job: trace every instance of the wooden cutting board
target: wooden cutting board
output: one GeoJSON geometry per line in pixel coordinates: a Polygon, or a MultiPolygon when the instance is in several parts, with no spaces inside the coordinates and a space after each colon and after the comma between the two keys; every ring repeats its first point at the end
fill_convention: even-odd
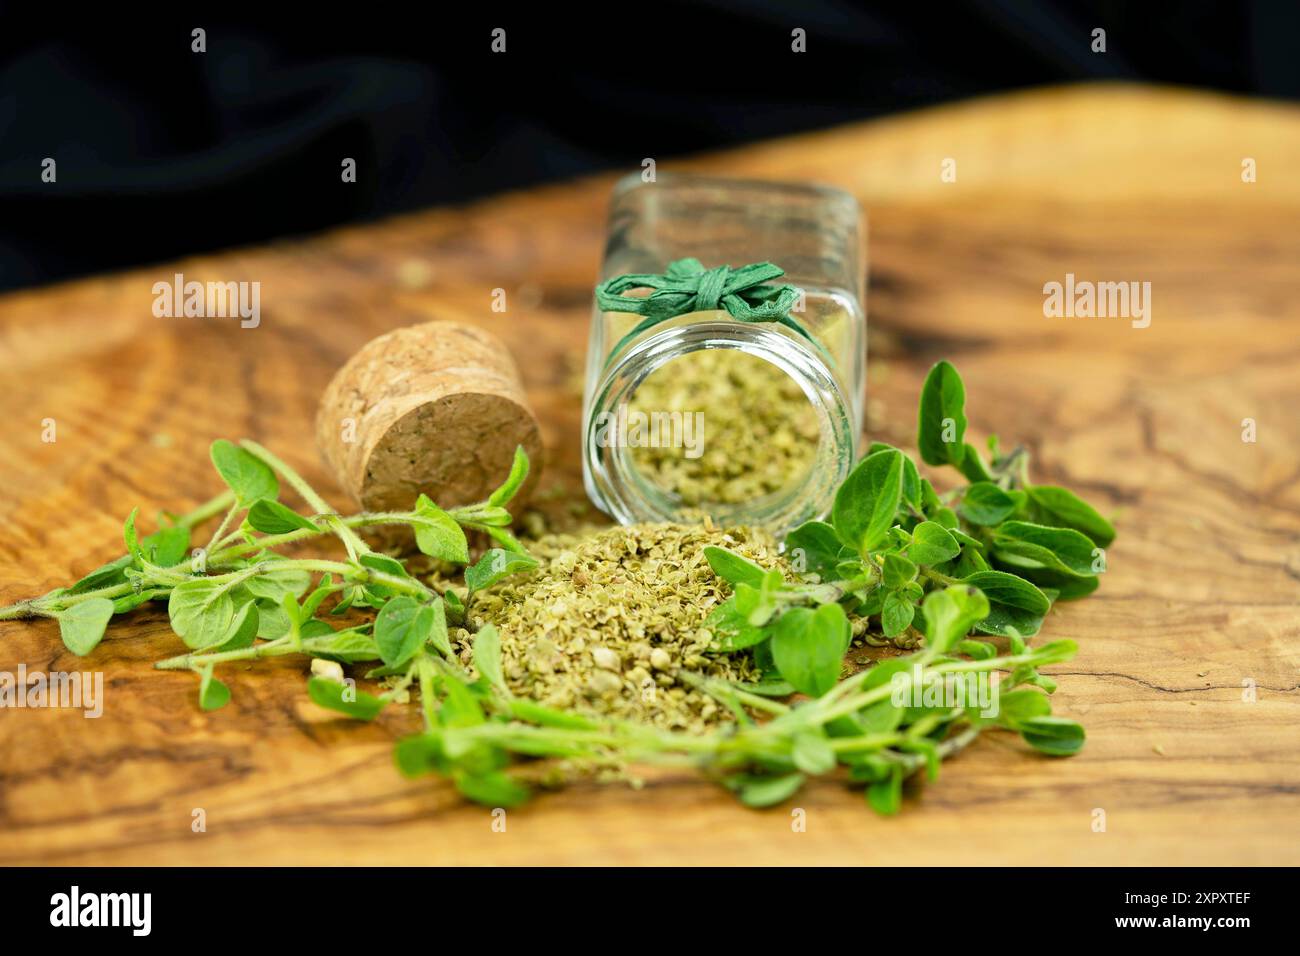
{"type": "MultiPolygon", "coordinates": [[[[1106,86],[1027,92],[752,146],[659,168],[833,183],[859,196],[870,218],[871,436],[911,446],[919,382],[937,357],[951,358],[966,378],[973,433],[1031,445],[1038,479],[1073,487],[1114,515],[1120,532],[1099,594],[1053,612],[1043,633],[1079,640],[1078,658],[1058,668],[1057,712],[1082,720],[1090,735],[1085,752],[1070,761],[1036,757],[1008,735],[987,734],[887,821],[838,783],[815,784],[786,807],[755,813],[690,774],[650,774],[644,787],[580,785],[509,813],[505,831],[438,781],[404,781],[391,766],[391,741],[414,724],[400,713],[369,727],[332,719],[305,700],[303,666],[285,662],[228,671],[235,701],[212,715],[198,712],[192,676],[152,671],[149,662],[179,649],[160,610],[137,612],[83,661],[65,652],[52,622],[0,624],[0,670],[102,670],[107,694],[101,719],[61,710],[0,710],[0,863],[526,863],[1195,864],[1300,862],[1300,415],[1300,300],[1300,109],[1182,91],[1106,86]],[[1151,282],[1151,321],[1044,317],[1044,284],[1070,274],[1081,280],[1151,282]],[[1256,161],[1257,182],[1242,182],[1243,158],[1256,161]],[[1245,418],[1256,421],[1257,442],[1241,440],[1245,418]],[[805,811],[806,829],[792,828],[792,805],[805,811]],[[955,159],[956,181],[941,178],[944,160],[955,159]]],[[[581,500],[577,392],[611,175],[453,208],[9,295],[0,300],[0,591],[4,603],[66,583],[121,551],[121,522],[131,508],[184,510],[215,493],[205,448],[215,437],[255,437],[331,490],[311,437],[316,401],[331,373],[365,340],[401,324],[442,316],[483,324],[512,346],[546,431],[546,486],[581,500]],[[220,320],[154,318],[152,285],[178,272],[188,279],[261,282],[262,324],[253,330],[220,320]],[[509,312],[491,312],[493,289],[506,289],[509,312]],[[50,418],[58,440],[41,441],[50,418]]]]}

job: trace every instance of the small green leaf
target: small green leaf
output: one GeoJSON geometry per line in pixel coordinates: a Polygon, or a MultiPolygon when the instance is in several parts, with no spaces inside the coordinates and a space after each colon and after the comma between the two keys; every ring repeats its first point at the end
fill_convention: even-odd
{"type": "Polygon", "coordinates": [[[435,732],[409,736],[399,739],[394,748],[394,760],[400,772],[405,776],[412,778],[434,771],[447,772],[450,766],[443,751],[441,734],[435,732]]]}
{"type": "Polygon", "coordinates": [[[64,644],[75,655],[86,656],[94,649],[103,637],[108,623],[114,613],[114,603],[110,599],[97,597],[81,601],[58,613],[60,634],[64,644]]]}
{"type": "Polygon", "coordinates": [[[900,588],[914,579],[917,574],[917,567],[909,560],[896,553],[890,553],[885,556],[882,572],[882,579],[885,587],[891,589],[900,588]]]}
{"type": "Polygon", "coordinates": [[[1097,571],[1093,570],[1095,545],[1087,536],[1073,529],[1053,528],[1021,521],[1007,521],[995,529],[993,543],[994,555],[1003,560],[1010,558],[1023,558],[1052,570],[1076,577],[1096,577],[1097,571]]]}
{"type": "Polygon", "coordinates": [[[997,700],[999,721],[1006,726],[1018,729],[1023,722],[1051,715],[1051,704],[1046,695],[1038,691],[1025,688],[999,693],[997,700]]]}
{"type": "Polygon", "coordinates": [[[270,467],[247,451],[225,440],[213,441],[210,451],[211,460],[223,480],[235,493],[240,507],[248,507],[260,499],[273,499],[278,496],[279,490],[278,480],[270,467]]]}
{"type": "Polygon", "coordinates": [[[458,790],[469,799],[485,806],[507,808],[517,806],[525,802],[530,796],[529,789],[502,771],[494,771],[478,774],[470,774],[459,770],[454,773],[453,778],[458,790]]]}
{"type": "Polygon", "coordinates": [[[207,711],[217,710],[226,705],[231,698],[231,693],[227,685],[213,676],[213,666],[210,664],[202,669],[199,695],[200,709],[207,711]]]}
{"type": "Polygon", "coordinates": [[[454,657],[454,653],[450,643],[445,602],[439,598],[435,598],[429,605],[432,616],[427,642],[446,658],[450,659],[454,657]]]}
{"type": "Polygon", "coordinates": [[[791,608],[777,620],[771,646],[774,660],[782,677],[801,692],[814,697],[822,695],[837,683],[842,667],[842,659],[848,643],[849,624],[842,608],[839,604],[826,604],[813,611],[806,608],[791,608]]]}
{"type": "Polygon", "coordinates": [[[901,500],[918,513],[922,511],[925,499],[922,481],[915,463],[910,456],[894,446],[883,442],[875,441],[868,447],[867,456],[873,455],[880,451],[889,450],[899,451],[903,455],[904,463],[901,488],[901,500]]]}
{"type": "MultiPolygon", "coordinates": [[[[314,656],[345,663],[381,660],[376,643],[371,635],[354,630],[348,630],[324,632],[314,638],[309,636],[304,639],[304,650],[314,656]]],[[[311,624],[323,623],[318,621],[311,624]]]]}
{"type": "Polygon", "coordinates": [[[988,601],[984,594],[976,588],[958,585],[930,592],[922,606],[925,623],[926,648],[936,654],[944,654],[966,635],[974,624],[985,617],[989,611],[988,601]]]}
{"type": "Polygon", "coordinates": [[[485,506],[476,509],[472,520],[464,520],[465,526],[484,529],[494,527],[501,528],[508,527],[512,521],[512,516],[505,508],[498,506],[485,506]]]}
{"type": "Polygon", "coordinates": [[[817,574],[823,581],[832,579],[843,545],[831,525],[820,521],[809,521],[792,531],[785,539],[785,553],[797,572],[817,574]]]}
{"type": "Polygon", "coordinates": [[[1024,609],[1040,615],[1046,614],[1050,608],[1050,602],[1040,589],[1031,583],[1011,573],[989,570],[972,574],[963,579],[964,583],[979,588],[991,602],[1024,609]]]}
{"type": "Polygon", "coordinates": [[[966,442],[958,468],[970,483],[992,481],[992,476],[985,463],[979,449],[966,442]]]}
{"type": "MultiPolygon", "coordinates": [[[[460,728],[479,725],[485,722],[486,718],[473,691],[462,681],[451,674],[443,674],[441,680],[445,695],[438,713],[440,723],[447,728],[460,728]]],[[[449,737],[448,747],[449,753],[452,749],[449,737]]]]}
{"type": "Polygon", "coordinates": [[[890,592],[885,597],[881,613],[881,619],[882,629],[885,636],[893,638],[903,634],[912,623],[916,610],[916,606],[904,596],[896,592],[890,592]]]}
{"type": "Polygon", "coordinates": [[[133,511],[124,529],[128,552],[134,557],[139,557],[158,567],[169,568],[179,563],[187,556],[190,540],[190,533],[187,528],[176,526],[163,528],[139,541],[136,540],[136,530],[134,524],[137,511],[133,511]]]}
{"type": "Polygon", "coordinates": [[[280,603],[287,594],[297,598],[304,594],[311,585],[312,581],[310,572],[295,568],[276,568],[277,561],[267,561],[267,569],[244,581],[244,587],[257,597],[280,603]]]}
{"type": "Polygon", "coordinates": [[[231,637],[235,613],[235,606],[228,589],[220,582],[204,578],[192,579],[174,587],[169,598],[168,609],[172,628],[191,650],[200,650],[222,644],[231,637]]]}
{"type": "Polygon", "coordinates": [[[1005,491],[991,482],[977,482],[966,489],[960,508],[962,516],[972,524],[985,526],[996,525],[1007,519],[1015,511],[1015,500],[1005,491]]]}
{"type": "Polygon", "coordinates": [[[256,601],[258,608],[258,624],[257,637],[269,640],[281,637],[288,633],[290,628],[290,622],[281,605],[276,601],[263,599],[256,601]]]}
{"type": "Polygon", "coordinates": [[[931,368],[922,389],[919,408],[917,444],[922,460],[929,465],[961,465],[965,451],[964,437],[967,421],[964,414],[965,387],[955,368],[946,361],[940,361],[931,368]]]}
{"type": "Polygon", "coordinates": [[[66,593],[70,595],[80,594],[90,591],[121,584],[126,582],[125,569],[132,565],[132,557],[128,554],[121,557],[96,569],[85,576],[68,589],[66,593]]]}
{"type": "Polygon", "coordinates": [[[124,523],[123,534],[125,546],[128,553],[134,561],[138,568],[144,556],[139,543],[135,523],[140,508],[136,507],[130,513],[124,523]]]}
{"type": "Polygon", "coordinates": [[[353,685],[317,677],[313,677],[308,680],[308,690],[310,699],[319,706],[338,712],[357,719],[368,721],[373,719],[386,707],[386,701],[365,692],[356,690],[353,685]]]}
{"type": "Polygon", "coordinates": [[[757,777],[744,778],[738,789],[738,796],[742,803],[752,808],[766,808],[782,803],[794,795],[802,786],[805,779],[804,774],[796,772],[779,776],[757,777]]]}
{"type": "Polygon", "coordinates": [[[956,538],[947,529],[933,521],[925,521],[918,524],[912,531],[912,541],[908,548],[909,557],[917,564],[931,566],[950,560],[959,554],[961,547],[956,538]]]}
{"type": "Polygon", "coordinates": [[[724,548],[710,545],[703,549],[705,557],[715,574],[733,585],[743,583],[753,586],[760,586],[766,571],[742,556],[724,548]]]}
{"type": "Polygon", "coordinates": [[[808,731],[797,733],[794,738],[791,756],[796,767],[805,773],[812,775],[818,775],[827,773],[834,769],[837,763],[836,753],[827,738],[820,733],[808,731]]]}
{"type": "Polygon", "coordinates": [[[466,609],[463,601],[455,590],[449,587],[443,592],[444,615],[450,625],[463,625],[466,619],[465,615],[466,609]]]}
{"type": "Polygon", "coordinates": [[[503,506],[511,501],[528,476],[529,470],[529,459],[522,446],[516,446],[511,469],[506,481],[489,496],[487,503],[491,506],[503,506]]]}
{"type": "Polygon", "coordinates": [[[490,685],[508,697],[512,696],[504,677],[502,668],[500,635],[494,624],[486,623],[475,634],[472,649],[474,665],[481,676],[487,680],[490,685]]]}
{"type": "Polygon", "coordinates": [[[907,708],[896,706],[891,699],[885,699],[877,702],[859,711],[856,715],[859,734],[889,733],[898,728],[907,708]]]}
{"type": "Polygon", "coordinates": [[[388,555],[372,552],[359,555],[358,561],[362,566],[401,578],[410,578],[405,566],[400,560],[388,555]]]}
{"type": "Polygon", "coordinates": [[[220,645],[220,651],[234,650],[252,646],[255,642],[260,622],[260,613],[255,601],[249,601],[237,609],[231,628],[230,637],[220,645]]]}
{"type": "Polygon", "coordinates": [[[905,458],[898,450],[882,450],[861,460],[837,490],[832,510],[832,525],[843,542],[863,554],[878,547],[886,538],[894,523],[901,498],[901,485],[905,458]]]}
{"type": "Polygon", "coordinates": [[[485,552],[478,562],[465,570],[464,577],[466,585],[471,593],[483,590],[514,574],[534,569],[541,563],[530,555],[494,548],[485,552]]]}
{"type": "Polygon", "coordinates": [[[420,494],[414,512],[417,517],[413,524],[418,549],[425,554],[439,559],[466,565],[469,561],[468,546],[463,529],[452,517],[436,505],[426,495],[420,494]]]}
{"type": "Polygon", "coordinates": [[[276,500],[264,498],[254,502],[247,515],[247,521],[255,530],[268,534],[284,534],[299,530],[319,531],[321,529],[307,518],[276,500]]]}
{"type": "Polygon", "coordinates": [[[300,629],[300,635],[305,639],[328,637],[337,633],[329,623],[318,619],[305,620],[300,629]]]}
{"type": "Polygon", "coordinates": [[[964,654],[976,660],[987,660],[996,656],[997,648],[991,643],[979,640],[963,640],[958,642],[954,649],[959,653],[964,654]]]}
{"type": "Polygon", "coordinates": [[[870,784],[866,791],[867,802],[876,813],[886,816],[896,815],[901,807],[902,791],[902,770],[898,764],[892,764],[887,775],[870,784]]]}
{"type": "Polygon", "coordinates": [[[389,668],[396,668],[406,663],[429,638],[434,624],[434,611],[431,606],[420,604],[415,598],[400,596],[388,601],[379,612],[374,625],[374,638],[382,659],[389,668]]]}
{"type": "Polygon", "coordinates": [[[750,624],[746,614],[740,613],[734,596],[715,608],[704,621],[704,627],[715,636],[709,650],[717,652],[732,652],[753,646],[767,639],[769,635],[765,629],[750,624]]]}
{"type": "Polygon", "coordinates": [[[1030,582],[1016,575],[1001,571],[983,570],[966,576],[962,581],[980,589],[990,601],[990,613],[976,625],[976,630],[986,634],[1009,635],[1013,630],[1020,636],[1031,637],[1039,632],[1043,618],[1050,608],[1050,601],[1042,591],[1030,582]]]}
{"type": "Polygon", "coordinates": [[[334,584],[334,575],[325,575],[312,593],[307,595],[307,600],[303,601],[303,621],[316,617],[316,612],[320,607],[325,598],[338,591],[341,585],[334,584]]]}
{"type": "MultiPolygon", "coordinates": [[[[363,567],[406,580],[411,580],[404,564],[399,560],[390,556],[373,552],[358,555],[357,562],[363,567]]],[[[368,580],[364,587],[371,597],[387,598],[397,596],[406,592],[378,581],[368,580]]]]}
{"type": "Polygon", "coordinates": [[[1049,716],[1034,716],[1018,722],[1018,726],[1026,742],[1041,752],[1053,756],[1070,756],[1080,751],[1084,744],[1086,735],[1083,727],[1076,722],[1065,718],[1049,716]]]}
{"type": "Polygon", "coordinates": [[[1099,547],[1109,547],[1116,535],[1114,527],[1091,506],[1067,489],[1055,486],[1039,485],[1026,488],[1029,498],[1038,511],[1042,524],[1075,529],[1086,535],[1099,547]]]}
{"type": "Polygon", "coordinates": [[[169,590],[165,588],[152,588],[113,599],[114,614],[124,614],[156,598],[169,596],[169,590]]]}

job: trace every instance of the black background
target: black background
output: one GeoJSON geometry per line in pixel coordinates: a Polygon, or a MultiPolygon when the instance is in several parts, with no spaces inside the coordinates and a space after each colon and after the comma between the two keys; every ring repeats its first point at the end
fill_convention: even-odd
{"type": "Polygon", "coordinates": [[[94,7],[46,4],[0,14],[0,288],[11,288],[350,222],[605,168],[638,169],[644,157],[664,158],[1000,90],[1083,80],[1127,80],[1180,84],[1282,98],[1300,97],[1300,3],[971,2],[874,4],[714,0],[692,3],[621,0],[617,3],[533,6],[524,15],[495,4],[305,6],[292,13],[279,6],[94,7]],[[339,181],[344,156],[358,160],[358,183],[339,181]],[[57,159],[58,183],[41,183],[41,160],[57,159]],[[791,29],[806,29],[808,53],[791,53],[791,29]],[[490,52],[491,29],[506,28],[506,54],[490,52]],[[1107,53],[1090,51],[1092,28],[1107,29],[1107,53]],[[207,53],[192,53],[190,30],[207,30],[207,53]]]}

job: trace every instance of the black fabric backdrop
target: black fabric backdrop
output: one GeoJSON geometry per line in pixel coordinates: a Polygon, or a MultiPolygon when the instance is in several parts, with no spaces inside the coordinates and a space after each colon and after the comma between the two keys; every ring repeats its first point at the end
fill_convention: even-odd
{"type": "Polygon", "coordinates": [[[639,168],[639,162],[888,113],[996,90],[1087,79],[1145,80],[1288,98],[1300,97],[1300,3],[975,2],[864,4],[818,0],[785,4],[764,0],[703,0],[695,3],[623,1],[618,4],[532,7],[524,16],[484,4],[417,10],[408,5],[314,6],[292,15],[224,5],[150,14],[122,5],[89,16],[60,5],[0,14],[0,288],[11,288],[319,228],[608,167],[639,168]],[[359,161],[356,185],[339,182],[343,156],[359,161]],[[40,182],[44,157],[57,159],[57,183],[40,182]],[[492,28],[506,29],[506,54],[490,52],[492,28]],[[207,30],[207,53],[192,53],[190,30],[207,30]],[[807,30],[807,53],[791,53],[791,30],[807,30]],[[1094,27],[1107,30],[1106,54],[1089,49],[1094,27]]]}

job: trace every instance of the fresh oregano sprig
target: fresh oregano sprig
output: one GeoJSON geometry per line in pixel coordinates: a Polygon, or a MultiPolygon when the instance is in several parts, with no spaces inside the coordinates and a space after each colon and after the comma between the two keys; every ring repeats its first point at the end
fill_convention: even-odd
{"type": "MultiPolygon", "coordinates": [[[[904,451],[879,442],[872,445],[838,490],[828,521],[810,521],[792,532],[783,544],[800,580],[787,583],[777,570],[766,571],[721,548],[705,549],[713,571],[732,585],[735,593],[710,618],[718,652],[748,649],[779,678],[814,696],[838,677],[837,643],[844,641],[849,618],[869,621],[864,636],[874,644],[873,634],[909,647],[921,641],[920,608],[927,594],[957,585],[977,588],[988,601],[988,611],[971,625],[981,635],[1033,637],[1054,601],[1079,597],[1093,591],[1105,566],[1104,548],[1114,539],[1114,528],[1090,506],[1064,488],[1031,484],[1028,477],[1028,454],[1022,447],[1003,457],[993,439],[989,463],[965,439],[965,389],[952,365],[941,361],[930,371],[921,394],[917,443],[925,463],[954,465],[970,483],[940,495],[904,451]]],[[[964,653],[992,656],[993,644],[964,639],[964,653]]]]}
{"type": "Polygon", "coordinates": [[[297,472],[262,446],[248,440],[238,445],[220,439],[211,446],[212,463],[229,490],[148,536],[139,537],[134,510],[123,526],[126,553],[72,585],[0,610],[0,619],[41,616],[57,619],[64,642],[75,654],[88,655],[103,637],[111,618],[151,601],[166,601],[172,628],[189,652],[158,662],[159,669],[190,669],[200,676],[200,705],[209,710],[228,702],[229,691],[214,675],[214,667],[235,661],[294,654],[342,662],[377,661],[387,673],[414,676],[425,646],[450,658],[447,623],[464,621],[465,605],[452,590],[442,595],[410,574],[402,560],[371,550],[356,529],[377,525],[405,525],[413,531],[420,551],[436,559],[466,565],[470,559],[466,529],[485,531],[501,544],[466,572],[471,591],[537,565],[506,529],[512,520],[506,507],[528,475],[528,458],[518,448],[509,477],[483,503],[444,511],[423,495],[410,511],[340,516],[297,472]],[[281,549],[326,534],[339,538],[348,553],[347,561],[285,556],[281,549]],[[338,629],[330,619],[353,607],[369,607],[379,611],[374,623],[338,629]],[[308,514],[296,512],[278,500],[282,479],[308,504],[308,514]],[[219,515],[221,519],[207,539],[194,539],[194,531],[204,522],[219,515]],[[191,550],[195,540],[207,542],[191,550]]]}

